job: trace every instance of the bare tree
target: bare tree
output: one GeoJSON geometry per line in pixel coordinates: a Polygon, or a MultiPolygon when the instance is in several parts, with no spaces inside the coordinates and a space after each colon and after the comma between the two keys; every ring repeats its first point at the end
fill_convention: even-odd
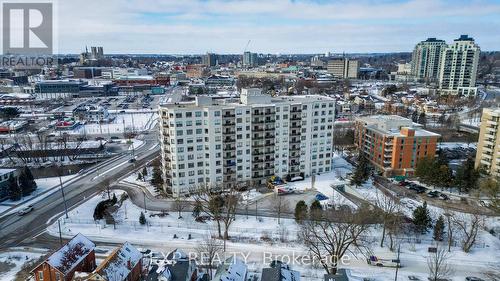
{"type": "Polygon", "coordinates": [[[461,213],[459,214],[455,214],[452,218],[454,224],[459,232],[460,238],[461,247],[464,252],[468,253],[475,244],[479,229],[484,226],[484,217],[476,213],[468,214],[461,213]]]}
{"type": "Polygon", "coordinates": [[[288,212],[288,203],[286,199],[285,201],[281,195],[280,197],[277,193],[276,195],[275,193],[272,208],[272,210],[276,213],[278,221],[278,224],[280,224],[281,215],[285,212],[288,212]]]}
{"type": "Polygon", "coordinates": [[[305,220],[301,223],[299,235],[315,260],[319,261],[321,265],[328,274],[336,274],[339,263],[344,255],[354,247],[363,250],[366,245],[365,241],[363,241],[362,236],[370,227],[368,223],[371,214],[363,207],[356,211],[346,210],[335,211],[333,210],[326,210],[320,220],[305,220]]]}
{"type": "Polygon", "coordinates": [[[178,217],[179,219],[182,218],[181,213],[188,207],[188,203],[186,201],[180,200],[182,199],[178,196],[174,199],[173,206],[174,210],[178,212],[178,217]]]}
{"type": "Polygon", "coordinates": [[[221,253],[223,249],[223,245],[222,245],[221,241],[216,239],[210,235],[204,239],[196,248],[198,254],[200,259],[201,266],[206,266],[208,270],[209,280],[213,279],[212,278],[212,269],[215,267],[214,262],[221,253]]]}
{"type": "Polygon", "coordinates": [[[377,196],[375,204],[378,208],[380,212],[380,216],[382,220],[382,235],[380,244],[380,248],[384,246],[385,237],[389,226],[391,231],[390,237],[391,241],[391,251],[393,244],[393,235],[396,230],[397,226],[393,227],[397,223],[399,215],[401,211],[399,199],[392,196],[377,193],[377,196]]]}
{"type": "Polygon", "coordinates": [[[449,257],[449,253],[447,252],[445,248],[438,245],[436,248],[436,252],[430,254],[427,259],[427,263],[429,271],[429,281],[436,281],[445,279],[446,277],[450,277],[452,273],[452,269],[448,262],[449,257]]]}
{"type": "Polygon", "coordinates": [[[216,190],[218,188],[213,188],[208,184],[203,183],[198,186],[194,187],[191,192],[193,194],[194,204],[201,207],[200,211],[206,216],[215,221],[217,225],[218,237],[222,239],[221,222],[221,214],[222,210],[220,197],[216,190]]]}

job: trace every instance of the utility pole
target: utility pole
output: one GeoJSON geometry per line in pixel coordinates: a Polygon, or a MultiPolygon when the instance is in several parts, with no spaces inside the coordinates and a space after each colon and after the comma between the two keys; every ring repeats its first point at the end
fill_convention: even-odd
{"type": "Polygon", "coordinates": [[[398,263],[396,267],[395,275],[395,279],[393,280],[397,281],[399,266],[400,268],[400,245],[402,244],[398,244],[398,255],[397,257],[398,263]]]}
{"type": "Polygon", "coordinates": [[[69,218],[68,214],[67,203],[65,197],[61,175],[62,171],[62,167],[59,167],[59,170],[60,168],[58,175],[59,173],[59,177],[60,187],[64,203],[65,213],[65,217],[68,218],[69,218]]]}
{"type": "Polygon", "coordinates": [[[144,190],[143,191],[144,205],[144,212],[147,213],[146,202],[146,194],[144,190]]]}
{"type": "Polygon", "coordinates": [[[62,237],[61,228],[60,221],[58,218],[59,237],[60,243],[61,248],[63,245],[62,237]]]}

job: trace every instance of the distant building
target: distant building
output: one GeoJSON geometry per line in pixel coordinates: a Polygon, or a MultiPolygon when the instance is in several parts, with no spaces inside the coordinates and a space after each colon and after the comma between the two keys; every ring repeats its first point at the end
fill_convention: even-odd
{"type": "Polygon", "coordinates": [[[95,251],[95,244],[82,234],[77,234],[66,244],[47,258],[47,259],[31,271],[35,281],[44,281],[53,280],[68,281],[72,280],[76,272],[91,272],[96,268],[95,251]]]}
{"type": "Polygon", "coordinates": [[[243,55],[243,66],[246,67],[254,67],[258,65],[258,57],[257,53],[253,53],[246,51],[243,55]]]}
{"type": "Polygon", "coordinates": [[[500,177],[500,134],[498,134],[498,128],[500,124],[500,108],[484,108],[482,113],[479,137],[475,162],[475,168],[482,168],[491,175],[496,177],[500,177]]]}
{"type": "Polygon", "coordinates": [[[105,122],[109,121],[109,117],[110,117],[108,110],[104,107],[90,104],[83,104],[73,109],[73,116],[76,122],[77,121],[85,121],[95,123],[105,122]]]}
{"type": "Polygon", "coordinates": [[[468,96],[477,94],[476,82],[476,78],[478,67],[480,52],[480,48],[474,41],[474,39],[465,35],[461,35],[459,39],[455,39],[453,43],[443,50],[440,70],[439,87],[441,93],[448,94],[456,94],[468,96]]]}
{"type": "Polygon", "coordinates": [[[328,73],[332,74],[334,77],[344,79],[356,79],[358,76],[359,64],[358,60],[353,60],[346,58],[336,58],[328,61],[327,65],[327,69],[328,73]]]}
{"type": "Polygon", "coordinates": [[[87,46],[84,53],[83,51],[80,55],[80,64],[83,65],[95,65],[100,60],[104,59],[103,47],[91,47],[91,52],[89,52],[87,46]]]}
{"type": "Polygon", "coordinates": [[[149,272],[147,280],[172,281],[180,281],[201,280],[197,279],[198,273],[196,266],[196,262],[194,259],[190,259],[187,254],[180,250],[176,249],[169,253],[163,261],[159,264],[157,269],[153,272],[149,272]]]}
{"type": "Polygon", "coordinates": [[[202,60],[202,64],[205,65],[209,67],[213,67],[217,65],[218,64],[217,59],[217,54],[212,53],[208,53],[204,55],[203,54],[202,60]]]}
{"type": "Polygon", "coordinates": [[[444,40],[439,40],[435,38],[428,38],[428,39],[417,44],[414,49],[412,55],[411,72],[414,77],[418,79],[429,81],[438,81],[441,64],[442,52],[448,46],[444,40]]]}
{"type": "Polygon", "coordinates": [[[423,129],[419,124],[414,123],[409,119],[394,115],[373,115],[375,116],[361,117],[356,119],[355,142],[360,152],[365,156],[378,172],[382,173],[386,176],[398,176],[396,175],[410,176],[414,175],[415,168],[419,160],[425,157],[434,157],[436,152],[437,145],[437,141],[440,135],[423,129]]]}
{"type": "Polygon", "coordinates": [[[92,79],[96,77],[100,77],[102,74],[102,70],[101,68],[91,67],[79,67],[73,69],[74,78],[85,79],[92,79]]]}

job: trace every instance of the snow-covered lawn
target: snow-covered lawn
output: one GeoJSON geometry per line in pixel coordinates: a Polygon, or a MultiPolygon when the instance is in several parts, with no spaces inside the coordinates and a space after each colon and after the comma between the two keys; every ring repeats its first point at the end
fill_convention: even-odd
{"type": "Polygon", "coordinates": [[[468,144],[464,142],[439,142],[437,146],[442,149],[446,148],[448,149],[467,148],[477,148],[477,144],[476,142],[472,142],[469,144],[468,144]]]}
{"type": "Polygon", "coordinates": [[[14,280],[17,273],[21,271],[22,267],[28,263],[36,260],[43,255],[41,254],[30,252],[15,251],[17,252],[8,252],[0,253],[0,263],[2,263],[9,269],[4,272],[0,272],[0,280],[14,280]]]}
{"type": "Polygon", "coordinates": [[[138,175],[140,172],[142,176],[143,170],[144,169],[142,169],[135,173],[129,175],[129,176],[122,180],[122,181],[127,183],[131,183],[135,185],[141,186],[145,188],[154,196],[158,196],[159,194],[155,189],[155,188],[150,182],[152,177],[153,171],[153,167],[149,166],[145,169],[147,169],[147,174],[145,177],[143,174],[142,179],[138,179],[138,175]]]}
{"type": "MultiPolygon", "coordinates": [[[[146,215],[149,225],[143,226],[138,223],[139,216],[143,209],[131,203],[130,199],[125,200],[123,204],[113,215],[116,220],[116,229],[111,225],[106,225],[102,222],[94,222],[92,216],[96,204],[107,197],[105,193],[90,199],[70,212],[70,220],[61,219],[63,236],[70,237],[78,233],[82,233],[91,239],[97,241],[120,242],[128,241],[134,244],[143,245],[169,245],[169,247],[194,247],[208,235],[213,235],[217,233],[215,223],[210,221],[206,223],[196,222],[189,211],[182,213],[182,218],[178,219],[178,214],[174,211],[162,218],[149,215],[159,213],[148,211],[146,215]]],[[[247,250],[258,253],[268,251],[278,252],[293,251],[300,255],[307,254],[297,237],[299,227],[293,219],[282,219],[280,224],[273,218],[262,217],[257,219],[252,216],[238,215],[229,232],[233,239],[227,244],[233,249],[247,250]],[[268,237],[276,239],[272,244],[268,244],[268,237]],[[282,237],[286,242],[278,242],[282,237]]],[[[457,273],[453,280],[462,280],[471,272],[477,273],[491,268],[500,267],[500,241],[489,233],[481,230],[478,237],[478,246],[473,248],[470,254],[465,253],[455,246],[450,254],[450,261],[457,273]],[[462,267],[463,264],[472,267],[472,271],[462,267]]],[[[417,237],[413,236],[404,238],[401,243],[401,258],[403,266],[400,272],[401,276],[416,275],[426,279],[427,273],[426,260],[428,256],[428,247],[435,245],[430,233],[417,237]]],[[[390,280],[394,273],[393,269],[376,268],[367,266],[363,256],[359,255],[348,267],[353,269],[353,274],[359,276],[368,276],[377,280],[390,280]]],[[[371,242],[369,247],[373,254],[383,258],[396,258],[396,253],[389,251],[387,247],[379,248],[381,227],[374,227],[366,236],[371,242]]],[[[58,236],[57,222],[47,229],[50,234],[58,236]]],[[[300,268],[294,268],[313,275],[312,269],[300,268]]],[[[431,207],[431,216],[435,217],[439,211],[431,207]]],[[[124,191],[113,191],[119,199],[124,191]]],[[[323,269],[317,269],[320,277],[323,269]]]]}

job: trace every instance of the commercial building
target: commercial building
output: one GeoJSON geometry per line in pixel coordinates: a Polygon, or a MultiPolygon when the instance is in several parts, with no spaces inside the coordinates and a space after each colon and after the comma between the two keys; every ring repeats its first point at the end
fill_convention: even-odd
{"type": "Polygon", "coordinates": [[[260,89],[243,89],[240,98],[230,98],[218,99],[200,96],[188,101],[185,96],[173,96],[164,104],[160,105],[161,127],[161,146],[163,169],[166,186],[172,190],[175,195],[186,193],[200,185],[232,184],[238,182],[256,186],[265,184],[271,176],[276,175],[285,178],[301,177],[331,171],[332,143],[335,103],[332,98],[321,96],[297,96],[275,97],[262,94],[260,89]]]}
{"type": "Polygon", "coordinates": [[[19,173],[20,172],[16,169],[12,169],[0,168],[0,202],[7,199],[9,197],[8,188],[8,183],[10,178],[13,177],[17,177],[19,173]]]}
{"type": "Polygon", "coordinates": [[[437,142],[440,135],[423,129],[419,124],[414,123],[409,119],[394,115],[373,115],[375,116],[361,117],[356,120],[355,141],[358,148],[374,167],[376,171],[381,173],[385,176],[412,176],[419,160],[425,157],[434,157],[436,152],[437,142]]]}
{"type": "Polygon", "coordinates": [[[218,64],[217,59],[217,55],[213,53],[208,53],[202,56],[202,64],[207,66],[209,67],[213,67],[217,65],[218,64]]]}
{"type": "Polygon", "coordinates": [[[337,78],[350,79],[355,79],[358,77],[359,63],[357,60],[353,60],[346,58],[337,58],[328,61],[327,66],[327,71],[335,77],[337,78]]]}
{"type": "Polygon", "coordinates": [[[417,79],[428,81],[439,81],[439,73],[441,66],[441,55],[443,51],[447,46],[446,42],[443,40],[439,40],[435,38],[428,38],[427,40],[419,42],[415,47],[412,56],[411,71],[413,76],[417,79]]]}
{"type": "Polygon", "coordinates": [[[477,91],[476,84],[476,78],[480,52],[480,48],[474,41],[474,39],[465,35],[461,35],[460,38],[454,40],[453,43],[443,50],[441,62],[439,85],[440,91],[445,94],[475,95],[477,91]]]}
{"type": "Polygon", "coordinates": [[[253,53],[246,51],[243,55],[243,66],[246,67],[254,67],[258,65],[258,57],[257,53],[253,53]]]}
{"type": "Polygon", "coordinates": [[[498,129],[500,122],[500,108],[484,108],[482,113],[480,130],[475,163],[475,168],[483,168],[488,173],[496,177],[500,177],[500,134],[498,134],[498,129]]]}

